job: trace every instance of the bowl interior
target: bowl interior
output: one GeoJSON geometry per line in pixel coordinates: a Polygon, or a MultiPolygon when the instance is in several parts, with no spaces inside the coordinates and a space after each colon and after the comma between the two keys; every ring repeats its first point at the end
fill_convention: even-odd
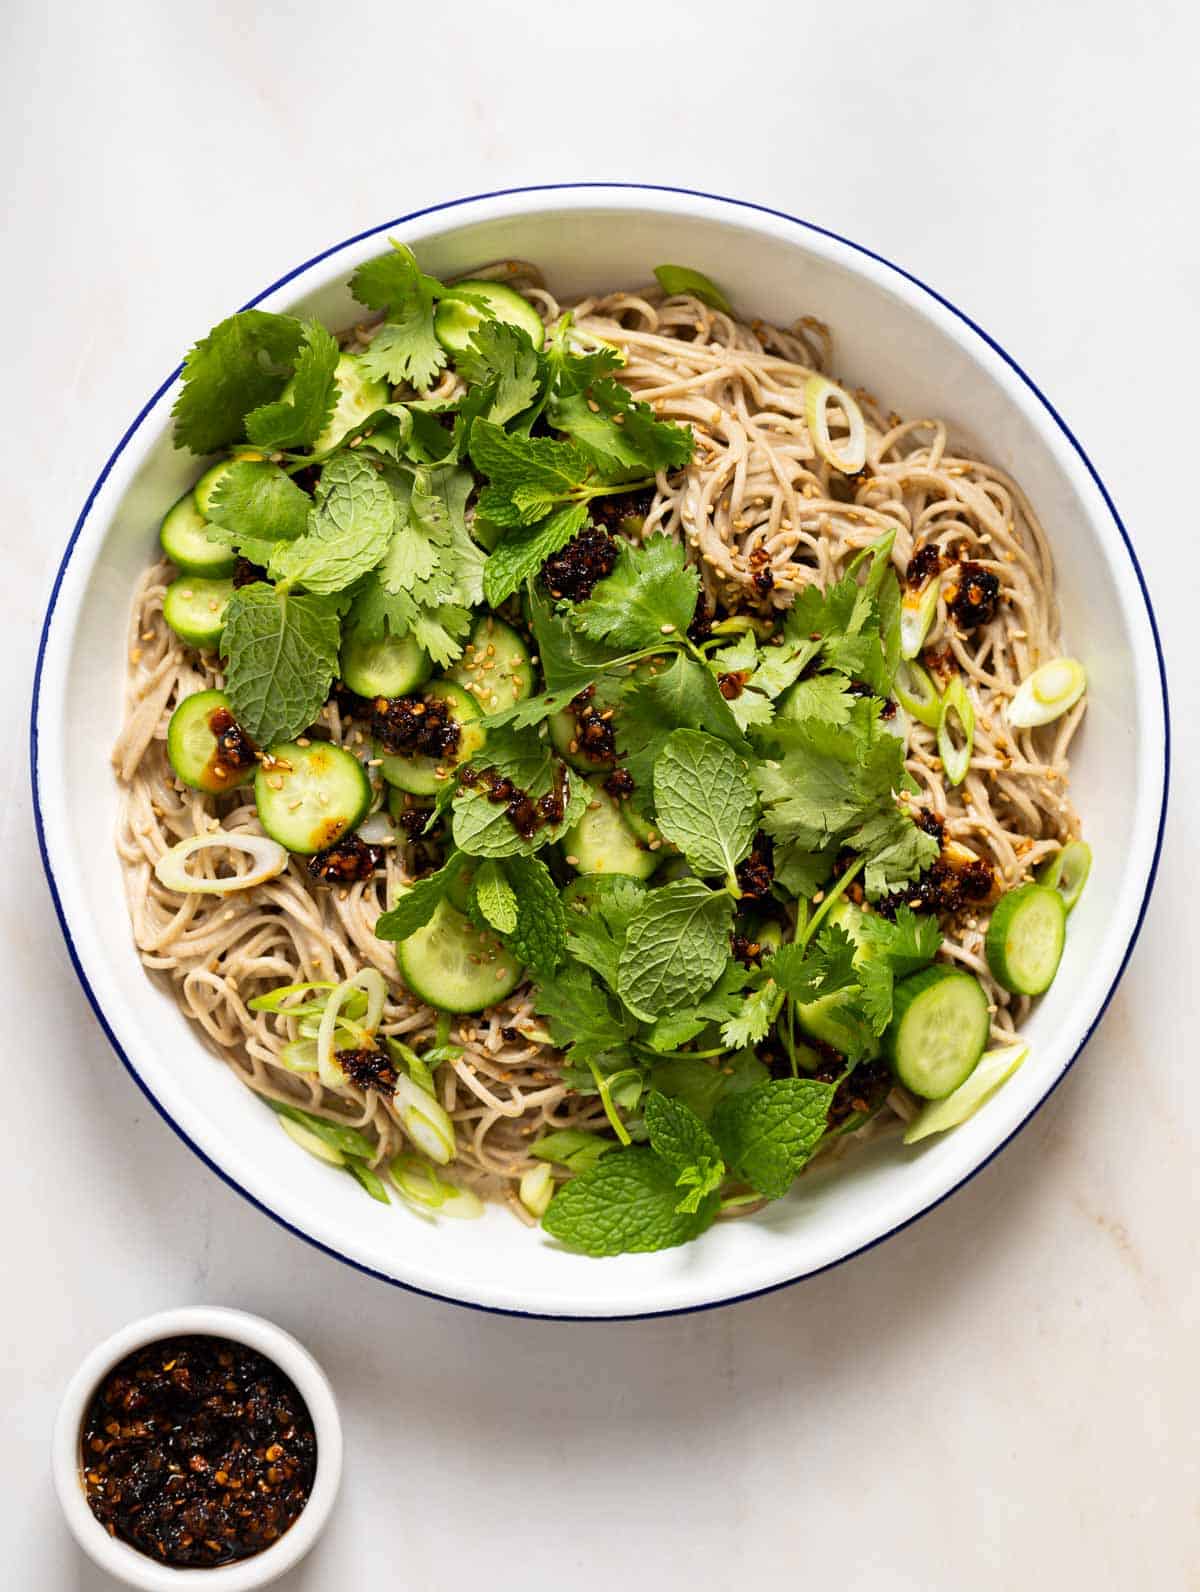
{"type": "Polygon", "coordinates": [[[562,1251],[497,1208],[476,1223],[432,1223],[401,1206],[378,1207],[348,1178],[299,1154],[144,972],[132,946],[112,834],[117,823],[117,794],[108,758],[119,725],[128,604],[134,580],[154,553],[158,520],[198,473],[196,463],[170,446],[167,392],[149,407],[94,498],[68,559],[49,623],[36,715],[36,777],[50,870],[78,963],[113,1037],[166,1116],[238,1187],[304,1234],[382,1275],[449,1298],[504,1309],[566,1315],[649,1313],[718,1302],[808,1274],[861,1248],[926,1208],[969,1175],[1034,1109],[1073,1058],[1115,983],[1137,926],[1153,868],[1164,787],[1165,723],[1152,627],[1130,552],[1096,482],[1052,413],[987,340],[925,289],[853,247],[782,217],[694,196],[615,189],[508,195],[444,208],[336,249],[265,294],[263,307],[314,312],[336,326],[356,314],[343,283],[357,262],[380,251],[389,232],[413,244],[427,270],[448,277],[502,256],[536,260],[559,296],[645,282],[663,260],[694,264],[725,285],[744,312],[784,322],[812,313],[833,326],[836,372],[907,416],[945,416],[957,436],[1019,479],[1047,527],[1057,563],[1065,638],[1089,670],[1091,707],[1073,754],[1072,794],[1096,855],[1091,882],[1074,914],[1061,973],[1027,1026],[1032,1059],[976,1117],[953,1133],[910,1150],[885,1142],[801,1180],[794,1194],[751,1221],[725,1225],[687,1249],[595,1262],[562,1251]]]}

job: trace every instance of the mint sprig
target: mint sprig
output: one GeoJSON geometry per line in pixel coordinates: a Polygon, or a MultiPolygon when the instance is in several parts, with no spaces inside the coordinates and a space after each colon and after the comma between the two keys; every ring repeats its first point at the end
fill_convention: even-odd
{"type": "Polygon", "coordinates": [[[736,894],[735,866],[747,855],[758,824],[758,802],[747,763],[725,742],[698,730],[678,729],[668,736],[654,763],[654,801],[658,827],[668,840],[678,846],[697,875],[724,875],[736,894]]]}
{"type": "Polygon", "coordinates": [[[277,593],[272,587],[259,581],[235,591],[228,605],[221,649],[226,661],[226,688],[236,720],[257,744],[264,747],[294,738],[313,723],[328,697],[338,665],[340,630],[337,600],[317,595],[277,593]]]}

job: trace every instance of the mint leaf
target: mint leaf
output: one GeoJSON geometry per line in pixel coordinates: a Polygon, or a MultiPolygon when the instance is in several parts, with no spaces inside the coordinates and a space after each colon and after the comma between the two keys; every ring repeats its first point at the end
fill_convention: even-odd
{"type": "Polygon", "coordinates": [[[590,598],[576,605],[572,615],[573,623],[589,637],[632,651],[664,645],[664,637],[683,637],[694,614],[700,581],[695,569],[687,566],[685,549],[671,538],[656,534],[638,547],[622,540],[613,572],[597,584],[590,598]]]}
{"type": "Polygon", "coordinates": [[[541,825],[528,839],[522,836],[509,818],[504,804],[491,802],[486,785],[461,786],[454,796],[453,832],[456,846],[472,855],[498,857],[531,852],[557,839],[577,821],[587,805],[587,786],[554,755],[552,747],[529,730],[496,732],[474,762],[479,770],[492,770],[509,780],[535,803],[558,784],[564,792],[564,816],[559,823],[541,825]]]}
{"type": "Polygon", "coordinates": [[[484,594],[489,605],[496,608],[537,572],[546,559],[566,545],[584,526],[589,516],[585,503],[568,503],[532,524],[511,528],[487,559],[483,574],[484,594]]]}
{"type": "Polygon", "coordinates": [[[448,359],[434,332],[433,315],[434,299],[444,291],[440,283],[421,272],[410,249],[391,239],[393,252],[362,264],[349,281],[352,295],[370,308],[385,311],[386,317],[359,358],[370,376],[393,384],[407,382],[420,391],[427,390],[448,359]]]}
{"type": "Polygon", "coordinates": [[[462,858],[453,853],[444,866],[436,872],[416,881],[397,897],[391,908],[380,915],[376,922],[375,933],[379,939],[389,941],[403,941],[422,927],[431,919],[450,885],[457,877],[462,867],[462,858]]]}
{"type": "Polygon", "coordinates": [[[533,1009],[547,1018],[552,1041],[567,1052],[569,1061],[579,1064],[609,1053],[623,1051],[637,1026],[586,969],[576,963],[567,962],[553,975],[540,977],[533,995],[533,1009]]]}
{"type": "Polygon", "coordinates": [[[704,1121],[709,1121],[718,1102],[727,1096],[756,1087],[769,1079],[768,1069],[749,1049],[733,1052],[716,1063],[684,1056],[673,1057],[654,1063],[650,1073],[651,1086],[658,1091],[683,1101],[704,1121]]]}
{"type": "Polygon", "coordinates": [[[746,856],[757,828],[758,802],[746,763],[726,743],[698,730],[678,729],[667,738],[654,764],[654,801],[658,828],[679,847],[696,874],[733,876],[737,864],[746,856]]]}
{"type": "Polygon", "coordinates": [[[173,407],[175,446],[203,456],[243,438],[246,414],[277,397],[291,373],[302,338],[302,326],[295,318],[249,309],[222,321],[191,349],[184,360],[183,387],[173,407]]]}
{"type": "Polygon", "coordinates": [[[824,1133],[835,1085],[807,1079],[788,1079],[769,1082],[720,1101],[712,1117],[712,1132],[731,1167],[766,1198],[781,1198],[811,1156],[824,1133]]]}
{"type": "Polygon", "coordinates": [[[501,865],[516,902],[516,924],[506,935],[507,943],[522,962],[537,974],[548,975],[554,972],[565,954],[565,915],[558,887],[544,862],[538,857],[514,855],[505,858],[501,865]]]}
{"type": "Polygon", "coordinates": [[[694,1002],[716,982],[729,957],[728,937],[733,908],[732,899],[723,892],[712,892],[698,879],[681,879],[652,891],[630,923],[619,963],[617,990],[625,1004],[640,1017],[650,1020],[694,1002]]]}
{"type": "Polygon", "coordinates": [[[571,1247],[593,1256],[650,1251],[679,1245],[696,1237],[711,1224],[719,1204],[716,1194],[707,1195],[696,1212],[676,1210],[678,1196],[674,1171],[650,1149],[636,1147],[605,1156],[599,1163],[560,1187],[542,1220],[545,1231],[571,1247]]]}
{"type": "Polygon", "coordinates": [[[336,340],[318,321],[304,322],[302,344],[291,380],[278,401],[254,409],[246,416],[246,434],[250,441],[266,449],[285,449],[309,446],[321,433],[332,414],[338,391],[335,373],[340,351],[336,340]]]}
{"type": "Polygon", "coordinates": [[[581,1172],[596,1164],[604,1155],[618,1147],[616,1141],[584,1130],[563,1129],[542,1136],[529,1146],[529,1153],[535,1157],[562,1165],[574,1172],[581,1172]]]}
{"type": "Polygon", "coordinates": [[[708,1195],[719,1189],[725,1174],[725,1164],[717,1144],[700,1118],[681,1100],[651,1090],[647,1097],[644,1109],[644,1122],[652,1148],[676,1174],[676,1187],[688,1190],[676,1209],[682,1212],[695,1212],[708,1195]]]}
{"type": "Polygon", "coordinates": [[[292,739],[313,723],[328,696],[338,665],[340,630],[336,603],[327,597],[277,593],[269,585],[257,582],[234,591],[227,608],[221,649],[226,661],[226,688],[236,720],[260,747],[292,739]]]}
{"type": "Polygon", "coordinates": [[[291,541],[304,535],[313,505],[310,497],[290,479],[279,466],[263,461],[235,460],[217,481],[209,501],[210,540],[221,541],[239,550],[249,561],[266,566],[277,543],[291,541]]]}
{"type": "Polygon", "coordinates": [[[316,502],[304,536],[277,549],[270,560],[270,573],[277,582],[302,585],[311,592],[326,594],[342,591],[379,563],[390,544],[399,522],[395,497],[375,467],[357,454],[346,452],[333,458],[323,469],[316,502]]]}
{"type": "Polygon", "coordinates": [[[480,419],[473,423],[470,436],[470,455],[477,469],[490,480],[479,498],[479,512],[494,525],[508,527],[532,524],[543,518],[556,505],[570,499],[592,474],[592,465],[584,453],[569,443],[543,438],[534,439],[507,432],[491,421],[480,419]]]}
{"type": "Polygon", "coordinates": [[[489,925],[502,935],[511,935],[516,928],[518,919],[517,898],[504,873],[496,861],[488,859],[479,869],[475,876],[473,891],[473,903],[489,925]]]}

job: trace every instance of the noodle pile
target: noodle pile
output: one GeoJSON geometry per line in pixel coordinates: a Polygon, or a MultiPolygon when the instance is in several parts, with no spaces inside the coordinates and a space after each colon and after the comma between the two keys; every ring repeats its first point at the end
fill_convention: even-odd
{"type": "MultiPolygon", "coordinates": [[[[1002,709],[1028,671],[1061,652],[1051,557],[1044,532],[1019,486],[999,470],[954,450],[943,421],[884,415],[870,395],[856,391],[868,424],[868,465],[849,481],[825,464],[809,442],[802,392],[810,372],[829,369],[830,337],[821,324],[804,320],[789,331],[736,321],[692,298],[651,292],[587,298],[573,307],[577,327],[619,346],[627,359],[619,378],[661,417],[691,426],[697,440],[693,462],[670,480],[661,474],[643,533],[665,532],[690,546],[709,597],[730,607],[785,608],[804,586],[835,582],[859,549],[894,530],[894,563],[901,577],[915,547],[933,543],[996,574],[1003,593],[993,621],[965,636],[942,600],[926,644],[964,674],[977,710],[974,749],[966,781],[954,788],[944,781],[933,729],[912,721],[907,764],[921,791],[912,803],[944,819],[945,837],[993,865],[999,886],[1009,888],[1079,831],[1067,794],[1067,752],[1085,703],[1044,729],[1013,732],[1002,709]]],[[[389,847],[385,868],[368,882],[339,887],[316,884],[298,857],[278,879],[235,895],[176,894],[157,882],[152,865],[175,842],[212,827],[261,833],[248,789],[210,797],[177,783],[164,750],[167,725],[176,703],[196,691],[223,685],[217,657],[187,650],[163,620],[162,602],[173,566],[160,562],[139,583],[131,614],[125,719],[113,759],[124,797],[118,841],[136,944],[147,967],[164,980],[225,1062],[256,1092],[361,1128],[377,1140],[380,1164],[406,1147],[389,1099],[347,1083],[335,1092],[283,1066],[279,1053],[296,1034],[294,1018],[249,1011],[247,1000],[287,982],[344,978],[371,964],[390,980],[381,1034],[433,1044],[437,1016],[397,982],[393,947],[375,938],[373,925],[403,879],[404,847],[389,847]]],[[[604,1128],[600,1101],[568,1091],[523,989],[482,1015],[455,1018],[450,1038],[464,1053],[436,1071],[440,1098],[454,1121],[459,1150],[450,1175],[485,1196],[503,1198],[524,1221],[532,1221],[514,1193],[534,1137],[561,1127],[604,1128]]],[[[948,924],[942,954],[977,974],[992,1002],[994,1039],[1009,1039],[1031,1004],[996,985],[982,953],[988,911],[968,908],[948,924]]],[[[561,312],[532,267],[508,263],[489,272],[517,284],[551,324],[561,312]]],[[[328,703],[321,724],[332,740],[362,751],[363,732],[328,703]]],[[[896,1087],[881,1125],[912,1114],[912,1100],[896,1087]]],[[[432,397],[452,397],[458,380],[448,373],[432,397]]],[[[362,326],[347,341],[365,344],[374,328],[362,326]]]]}

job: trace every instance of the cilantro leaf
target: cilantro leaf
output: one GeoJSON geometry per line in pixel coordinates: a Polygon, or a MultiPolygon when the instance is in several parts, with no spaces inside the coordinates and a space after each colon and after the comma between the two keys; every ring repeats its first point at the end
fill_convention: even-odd
{"type": "Polygon", "coordinates": [[[234,460],[218,479],[209,500],[210,539],[225,542],[256,564],[267,565],[277,544],[303,536],[313,504],[311,498],[277,465],[264,461],[234,460]]]}
{"type": "Polygon", "coordinates": [[[746,856],[757,828],[758,802],[746,762],[723,741],[701,731],[684,728],[670,733],[654,763],[654,800],[657,823],[662,833],[682,850],[691,867],[699,875],[723,874],[732,880],[736,865],[746,856]]]}
{"type": "Polygon", "coordinates": [[[676,1207],[679,1212],[696,1212],[710,1194],[718,1190],[725,1175],[725,1164],[717,1144],[699,1117],[683,1101],[652,1091],[647,1097],[644,1109],[644,1123],[653,1149],[676,1174],[676,1187],[688,1190],[676,1207]]]}
{"type": "Polygon", "coordinates": [[[291,373],[302,338],[302,326],[295,318],[249,309],[230,317],[218,324],[188,352],[184,362],[183,387],[173,407],[175,446],[202,456],[243,438],[246,414],[277,397],[291,373]]]}
{"type": "Polygon", "coordinates": [[[364,263],[353,275],[349,284],[353,296],[370,308],[385,312],[386,318],[359,359],[371,378],[393,383],[408,382],[420,391],[427,390],[448,359],[434,332],[433,303],[444,290],[438,281],[421,273],[411,249],[391,239],[393,252],[364,263]]]}
{"type": "Polygon", "coordinates": [[[783,890],[798,900],[811,897],[820,889],[828,878],[839,849],[836,844],[817,851],[810,850],[794,841],[775,847],[775,880],[783,890]]]}
{"type": "Polygon", "coordinates": [[[496,607],[536,574],[546,559],[566,545],[583,527],[589,517],[585,503],[567,503],[536,522],[511,529],[488,557],[483,572],[484,594],[489,605],[496,607]]]}
{"type": "Polygon", "coordinates": [[[651,405],[636,401],[626,387],[605,375],[578,392],[557,395],[550,403],[548,417],[552,426],[571,435],[573,441],[593,456],[602,475],[609,480],[652,475],[660,470],[672,471],[689,463],[695,443],[690,428],[657,419],[651,405]]]}
{"type": "Polygon", "coordinates": [[[590,640],[571,628],[565,619],[555,613],[544,595],[534,583],[527,585],[527,599],[531,626],[538,645],[538,655],[548,691],[555,694],[569,692],[568,700],[605,670],[618,664],[622,656],[620,651],[590,640]]]}
{"type": "Polygon", "coordinates": [[[763,964],[763,974],[771,979],[791,998],[801,1005],[855,985],[859,981],[854,959],[859,949],[856,943],[840,926],[826,923],[818,933],[816,943],[806,947],[799,944],[784,945],[763,964]]]}
{"type": "Polygon", "coordinates": [[[540,857],[514,855],[505,858],[500,865],[515,898],[516,921],[512,930],[506,932],[506,941],[522,963],[538,974],[552,975],[565,954],[565,915],[558,888],[546,865],[540,857]]]}
{"type": "Polygon", "coordinates": [[[552,1041],[566,1052],[571,1063],[583,1063],[608,1053],[623,1051],[636,1027],[635,1022],[621,1010],[619,1003],[600,986],[589,971],[577,963],[568,961],[551,976],[541,976],[532,996],[534,1010],[547,1018],[552,1041]]]}
{"type": "Polygon", "coordinates": [[[849,723],[856,698],[848,689],[849,683],[846,677],[831,672],[799,680],[791,687],[781,710],[789,721],[817,720],[839,729],[849,723]]]}
{"type": "Polygon", "coordinates": [[[536,725],[551,715],[564,709],[579,692],[574,686],[555,692],[541,693],[510,704],[486,716],[480,721],[481,727],[487,730],[507,726],[515,729],[536,725]]]}
{"type": "Polygon", "coordinates": [[[575,625],[591,638],[631,650],[664,645],[664,636],[684,636],[694,614],[700,581],[695,569],[686,565],[686,550],[671,538],[656,534],[638,547],[622,540],[613,573],[597,583],[590,598],[576,605],[572,617],[575,625]]]}
{"type": "Polygon", "coordinates": [[[677,1210],[678,1196],[674,1171],[651,1149],[634,1147],[605,1156],[598,1164],[563,1185],[555,1195],[542,1221],[546,1232],[573,1248],[594,1256],[650,1251],[679,1245],[696,1237],[711,1224],[719,1204],[716,1194],[707,1194],[696,1211],[677,1210]]]}
{"type": "Polygon", "coordinates": [[[835,1085],[808,1079],[788,1079],[770,1082],[728,1097],[718,1104],[712,1118],[712,1132],[728,1163],[757,1191],[768,1198],[780,1198],[811,1156],[824,1133],[835,1085]]]}
{"type": "Polygon", "coordinates": [[[270,573],[277,582],[302,585],[310,592],[327,594],[344,590],[380,562],[389,547],[399,520],[394,495],[373,465],[359,455],[348,452],[337,455],[323,469],[314,507],[305,536],[276,548],[270,562],[270,573]]]}
{"type": "Polygon", "coordinates": [[[646,900],[646,887],[639,881],[624,875],[595,875],[587,877],[584,887],[574,893],[565,913],[567,946],[573,956],[599,974],[611,988],[617,988],[619,963],[629,925],[646,900]]]}
{"type": "Polygon", "coordinates": [[[582,816],[587,800],[587,786],[556,757],[551,746],[529,730],[494,733],[475,761],[478,768],[492,770],[509,779],[535,803],[560,782],[565,796],[562,821],[541,826],[528,839],[522,836],[509,818],[504,805],[490,801],[483,785],[461,786],[454,796],[453,832],[456,846],[472,855],[498,857],[531,852],[557,839],[582,816]]]}
{"type": "Polygon", "coordinates": [[[246,417],[246,434],[250,441],[265,449],[282,449],[308,446],[322,433],[332,414],[338,391],[335,373],[340,351],[336,340],[318,321],[310,320],[303,325],[303,340],[292,377],[279,400],[252,410],[246,417]]]}
{"type": "Polygon", "coordinates": [[[596,1164],[604,1155],[618,1148],[616,1141],[585,1130],[561,1129],[542,1136],[529,1146],[529,1153],[535,1157],[560,1164],[575,1172],[581,1172],[596,1164]]]}
{"type": "MultiPolygon", "coordinates": [[[[807,850],[818,851],[875,812],[894,805],[892,793],[905,787],[904,744],[879,724],[877,703],[869,699],[858,699],[846,724],[839,727],[818,719],[785,726],[787,750],[782,759],[758,764],[754,774],[764,806],[763,826],[776,840],[796,842],[807,850]]],[[[782,736],[784,728],[777,723],[775,733],[782,736]]]]}
{"type": "Polygon", "coordinates": [[[656,1062],[651,1069],[650,1082],[654,1089],[683,1101],[704,1121],[708,1121],[719,1101],[729,1095],[756,1087],[770,1079],[768,1069],[748,1048],[729,1054],[716,1064],[682,1055],[656,1062]]]}
{"type": "Polygon", "coordinates": [[[768,980],[762,987],[749,993],[744,999],[739,1010],[725,1021],[721,1029],[721,1041],[733,1050],[754,1045],[765,1039],[773,1024],[780,996],[773,980],[768,980]]]}
{"type": "Polygon", "coordinates": [[[630,923],[619,963],[617,989],[623,1001],[637,1015],[649,1020],[692,1003],[712,987],[724,968],[729,956],[728,937],[734,902],[726,893],[710,891],[700,880],[686,878],[668,883],[650,893],[630,923]]]}
{"type": "Polygon", "coordinates": [[[475,875],[472,902],[489,925],[502,935],[511,935],[516,928],[518,919],[517,897],[499,864],[493,859],[484,862],[475,875]]]}
{"type": "Polygon", "coordinates": [[[328,696],[338,665],[340,633],[337,603],[325,596],[277,593],[266,583],[256,582],[234,591],[228,606],[221,650],[226,659],[226,691],[239,724],[262,747],[291,739],[311,725],[328,696]]]}
{"type": "Polygon", "coordinates": [[[861,921],[860,931],[865,945],[877,956],[886,957],[897,977],[903,977],[922,968],[934,959],[941,946],[943,937],[936,918],[929,914],[918,914],[906,904],[900,904],[892,921],[876,913],[864,915],[861,921]]]}
{"type": "Polygon", "coordinates": [[[532,405],[541,390],[544,360],[522,329],[494,319],[484,319],[477,326],[466,349],[455,358],[458,371],[475,389],[470,395],[472,413],[502,427],[532,405]]]}
{"type": "Polygon", "coordinates": [[[667,738],[677,728],[700,729],[728,743],[738,755],[748,759],[753,753],[736,723],[710,669],[679,652],[669,666],[630,686],[624,694],[620,712],[621,747],[625,766],[635,781],[634,802],[643,810],[652,790],[654,766],[667,738]]]}
{"type": "Polygon", "coordinates": [[[457,877],[462,867],[462,857],[453,853],[443,867],[410,885],[376,921],[375,934],[379,939],[389,941],[404,941],[428,922],[445,896],[448,887],[457,877]]]}
{"type": "Polygon", "coordinates": [[[868,858],[862,882],[871,900],[898,890],[915,879],[936,860],[940,848],[938,840],[919,828],[909,814],[896,806],[889,806],[872,814],[856,829],[847,835],[845,842],[868,858]]]}

